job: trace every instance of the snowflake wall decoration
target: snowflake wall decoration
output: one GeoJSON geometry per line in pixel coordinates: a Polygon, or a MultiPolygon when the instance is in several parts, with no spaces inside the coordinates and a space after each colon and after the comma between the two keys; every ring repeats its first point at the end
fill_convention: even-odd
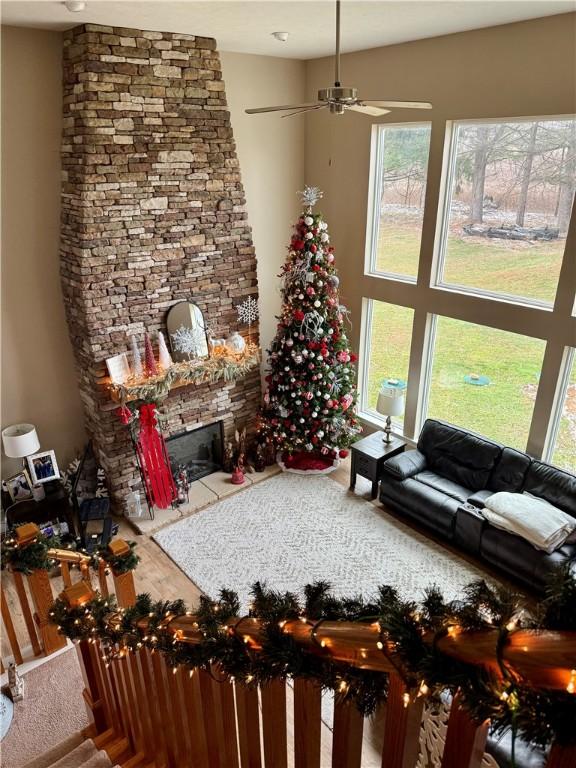
{"type": "Polygon", "coordinates": [[[189,360],[193,357],[200,356],[203,352],[205,344],[205,333],[203,329],[199,327],[192,329],[181,325],[171,336],[174,349],[178,352],[187,355],[189,360]]]}
{"type": "Polygon", "coordinates": [[[250,324],[256,320],[259,316],[258,303],[251,295],[244,302],[236,306],[239,322],[242,322],[250,324]]]}

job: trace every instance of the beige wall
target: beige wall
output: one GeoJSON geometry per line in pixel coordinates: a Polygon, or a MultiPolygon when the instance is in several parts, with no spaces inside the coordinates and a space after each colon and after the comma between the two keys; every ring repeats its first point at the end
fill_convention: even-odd
{"type": "Polygon", "coordinates": [[[291,222],[299,214],[299,199],[296,192],[302,189],[304,178],[304,154],[305,120],[301,117],[280,119],[278,114],[245,115],[244,108],[281,104],[301,103],[305,92],[305,62],[286,59],[223,52],[221,59],[232,123],[246,195],[249,221],[253,229],[253,237],[257,257],[261,315],[260,326],[262,348],[267,350],[276,330],[276,320],[281,304],[278,275],[285,258],[291,232],[291,222]]]}
{"type": "MultiPolygon", "coordinates": [[[[306,182],[326,190],[321,208],[328,219],[340,271],[343,302],[350,307],[354,325],[352,337],[355,347],[359,344],[362,296],[416,308],[410,368],[410,381],[405,423],[408,436],[417,433],[419,416],[416,406],[427,312],[450,315],[474,322],[549,339],[529,446],[535,454],[542,451],[545,427],[554,397],[562,346],[576,341],[575,319],[569,316],[574,298],[574,260],[566,258],[555,313],[462,295],[430,286],[446,122],[455,119],[569,114],[576,112],[576,14],[568,14],[473,31],[345,55],[342,60],[343,84],[358,87],[361,98],[432,101],[434,108],[432,112],[397,110],[378,120],[352,113],[340,117],[316,112],[307,117],[306,148],[306,182]],[[372,124],[432,120],[431,148],[419,272],[416,284],[364,276],[364,265],[371,131],[372,124]]],[[[333,77],[331,58],[307,63],[307,96],[309,100],[319,87],[327,87],[333,77]]],[[[571,241],[573,250],[575,229],[573,222],[571,241]]]]}
{"type": "MultiPolygon", "coordinates": [[[[65,465],[85,442],[82,411],[60,290],[58,245],[60,205],[61,33],[21,28],[2,27],[2,395],[1,426],[27,420],[36,424],[43,449],[54,448],[61,465],[65,465]]],[[[243,109],[252,105],[301,100],[305,89],[305,63],[296,61],[239,54],[222,54],[222,64],[257,255],[263,347],[268,346],[275,330],[275,318],[280,306],[277,275],[289,240],[291,217],[297,213],[296,190],[302,188],[304,172],[304,120],[282,121],[265,116],[260,118],[244,115],[243,109]]],[[[11,473],[20,463],[3,457],[3,477],[11,473]]]]}
{"type": "MultiPolygon", "coordinates": [[[[2,108],[1,119],[2,141],[2,296],[1,315],[2,357],[2,427],[22,420],[36,424],[42,449],[55,449],[59,464],[64,467],[85,442],[82,411],[64,312],[59,275],[60,158],[61,108],[61,37],[59,33],[2,27],[2,108]]],[[[2,475],[8,475],[20,462],[3,458],[2,475]]]]}

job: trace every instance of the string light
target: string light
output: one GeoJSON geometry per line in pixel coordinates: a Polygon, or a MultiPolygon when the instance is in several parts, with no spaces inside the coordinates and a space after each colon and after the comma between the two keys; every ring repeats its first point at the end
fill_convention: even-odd
{"type": "Polygon", "coordinates": [[[576,693],[576,669],[572,669],[571,672],[570,680],[566,688],[566,691],[571,694],[572,694],[576,693]]]}
{"type": "Polygon", "coordinates": [[[407,708],[409,706],[410,702],[410,694],[407,692],[406,691],[403,695],[403,704],[404,708],[407,708]]]}

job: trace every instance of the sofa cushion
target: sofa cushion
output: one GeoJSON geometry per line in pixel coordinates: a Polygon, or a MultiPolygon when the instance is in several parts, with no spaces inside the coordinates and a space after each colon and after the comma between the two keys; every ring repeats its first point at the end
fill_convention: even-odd
{"type": "Polygon", "coordinates": [[[451,539],[453,534],[456,513],[460,502],[444,493],[424,484],[413,478],[398,481],[390,477],[383,477],[380,487],[380,499],[382,503],[389,506],[400,513],[416,519],[441,534],[451,539]]]}
{"type": "MultiPolygon", "coordinates": [[[[513,577],[517,578],[539,591],[543,591],[552,572],[558,567],[571,560],[576,552],[576,545],[564,544],[561,548],[550,554],[534,548],[529,542],[518,536],[490,526],[486,526],[483,531],[480,544],[480,554],[489,562],[505,571],[513,577]]],[[[576,574],[576,561],[573,568],[576,574]]]]}
{"type": "Polygon", "coordinates": [[[470,490],[456,483],[429,470],[426,470],[415,475],[415,479],[422,483],[443,493],[461,502],[465,502],[470,494],[470,490]]]}
{"type": "Polygon", "coordinates": [[[493,469],[488,482],[487,487],[495,492],[502,491],[519,492],[522,488],[526,474],[532,461],[530,457],[526,454],[511,448],[504,447],[500,456],[493,469]]]}
{"type": "Polygon", "coordinates": [[[426,458],[417,450],[410,450],[386,460],[383,465],[383,470],[396,479],[402,480],[415,475],[415,474],[424,470],[426,466],[426,458]]]}
{"type": "Polygon", "coordinates": [[[555,467],[533,459],[527,474],[523,490],[528,492],[534,496],[539,497],[545,500],[576,518],[576,476],[555,467]]]}
{"type": "Polygon", "coordinates": [[[502,449],[500,445],[440,421],[428,419],[425,423],[418,441],[418,450],[426,456],[428,467],[437,473],[473,491],[484,488],[501,453],[502,449]]]}

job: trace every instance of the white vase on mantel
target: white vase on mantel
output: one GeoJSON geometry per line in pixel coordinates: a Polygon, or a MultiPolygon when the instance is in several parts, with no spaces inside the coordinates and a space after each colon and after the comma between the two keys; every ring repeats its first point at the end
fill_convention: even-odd
{"type": "Polygon", "coordinates": [[[242,353],[245,349],[246,343],[242,336],[236,331],[228,336],[225,343],[227,350],[235,354],[242,353]]]}

